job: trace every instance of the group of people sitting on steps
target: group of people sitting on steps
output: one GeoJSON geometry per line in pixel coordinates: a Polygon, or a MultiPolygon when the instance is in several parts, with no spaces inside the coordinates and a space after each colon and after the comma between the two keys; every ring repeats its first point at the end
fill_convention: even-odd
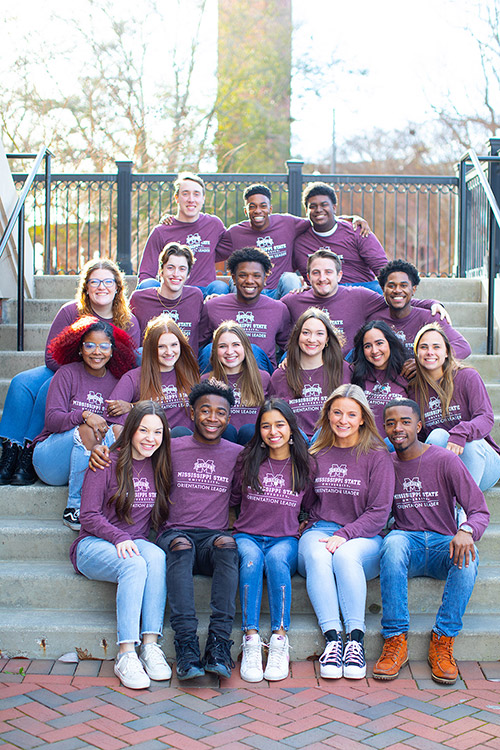
{"type": "Polygon", "coordinates": [[[123,274],[111,259],[91,259],[82,269],[76,298],[61,307],[49,331],[44,366],[14,376],[7,394],[0,429],[2,444],[0,484],[69,484],[64,523],[79,533],[69,552],[76,571],[91,579],[117,582],[118,650],[114,671],[126,687],[140,689],[172,675],[159,643],[168,596],[179,680],[189,680],[211,671],[226,679],[231,674],[231,635],[239,586],[243,637],[240,673],[244,681],[281,680],[288,676],[293,574],[302,574],[325,641],[319,664],[321,677],[360,679],[367,673],[363,646],[367,581],[380,575],[383,648],[372,675],[379,680],[393,680],[408,659],[408,577],[425,576],[445,580],[444,594],[431,635],[429,657],[434,681],[452,685],[459,675],[452,651],[478,570],[476,546],[490,518],[483,493],[500,478],[500,449],[490,436],[494,421],[491,403],[479,373],[462,363],[472,351],[437,301],[414,299],[420,276],[411,262],[387,259],[382,247],[361,217],[337,218],[335,192],[325,183],[309,183],[302,196],[307,219],[272,213],[271,195],[266,185],[251,185],[244,193],[246,220],[226,229],[217,217],[202,213],[206,190],[199,176],[183,172],[175,183],[176,216],[167,216],[149,235],[139,269],[139,285],[128,301],[123,274]],[[212,576],[209,621],[204,656],[200,653],[193,574],[212,576]],[[271,634],[264,668],[260,621],[264,576],[267,581],[271,634]],[[215,261],[227,260],[231,283],[215,278],[215,261]]]}

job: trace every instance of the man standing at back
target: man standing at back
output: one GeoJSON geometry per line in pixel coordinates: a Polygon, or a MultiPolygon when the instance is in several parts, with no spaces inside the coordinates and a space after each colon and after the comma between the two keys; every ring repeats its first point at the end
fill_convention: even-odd
{"type": "Polygon", "coordinates": [[[148,238],[139,267],[139,289],[160,285],[157,279],[159,255],[167,243],[173,241],[187,245],[193,253],[195,261],[190,277],[190,284],[199,287],[205,296],[212,293],[223,294],[228,293],[228,288],[224,281],[215,281],[215,262],[224,259],[216,253],[216,247],[225,230],[223,223],[217,216],[201,213],[205,199],[205,188],[203,180],[197,175],[188,172],[180,173],[174,184],[174,198],[177,205],[177,211],[170,224],[160,224],[155,227],[148,238]]]}

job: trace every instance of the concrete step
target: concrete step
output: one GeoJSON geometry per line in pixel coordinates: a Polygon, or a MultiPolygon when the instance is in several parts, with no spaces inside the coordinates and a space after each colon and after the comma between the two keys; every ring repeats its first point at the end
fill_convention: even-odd
{"type": "Polygon", "coordinates": [[[36,351],[25,351],[21,352],[13,351],[6,351],[0,352],[0,373],[3,379],[9,380],[18,373],[44,364],[44,350],[40,349],[36,351]]]}
{"type": "MultiPolygon", "coordinates": [[[[79,280],[78,276],[50,275],[37,275],[35,278],[35,293],[34,295],[36,299],[58,299],[63,301],[74,298],[78,286],[79,280]]],[[[130,295],[135,289],[137,284],[137,276],[126,276],[127,293],[130,295]]]]}
{"type": "MultiPolygon", "coordinates": [[[[26,352],[44,350],[50,328],[50,323],[33,323],[25,324],[24,331],[24,349],[26,352]]],[[[0,325],[0,349],[6,352],[10,350],[15,350],[17,346],[17,325],[8,323],[0,325]]]]}
{"type": "MultiPolygon", "coordinates": [[[[456,328],[468,342],[471,348],[473,355],[486,355],[486,328],[478,327],[468,326],[470,327],[455,326],[456,328]]],[[[469,363],[470,356],[466,362],[469,363]]]]}
{"type": "Polygon", "coordinates": [[[466,362],[467,366],[473,367],[478,370],[483,380],[488,386],[493,383],[500,383],[500,355],[473,354],[467,358],[466,362]]]}
{"type": "MultiPolygon", "coordinates": [[[[23,656],[30,658],[57,658],[63,654],[78,648],[97,659],[108,659],[116,656],[116,625],[114,612],[63,612],[51,609],[34,609],[1,607],[0,612],[0,631],[2,635],[2,655],[10,657],[23,656]]],[[[466,614],[463,619],[464,628],[456,640],[454,650],[457,659],[469,660],[492,661],[498,659],[498,614],[470,615],[466,614]]],[[[291,660],[302,660],[314,655],[320,655],[324,647],[324,639],[316,623],[308,616],[293,616],[290,632],[291,660]]],[[[428,615],[416,615],[411,618],[409,641],[410,657],[415,660],[426,660],[430,633],[436,617],[433,613],[428,615]]],[[[380,616],[368,614],[365,641],[366,655],[369,660],[377,660],[383,643],[380,634],[380,616]]],[[[169,661],[173,661],[175,656],[172,632],[166,619],[162,647],[169,661]]],[[[240,619],[237,615],[232,633],[234,644],[232,651],[233,660],[237,660],[241,639],[240,619]]],[[[208,617],[202,614],[199,618],[200,645],[203,650],[208,628],[208,617]]],[[[268,638],[270,633],[269,620],[264,616],[261,621],[261,632],[264,639],[268,638]]]]}
{"type": "MultiPolygon", "coordinates": [[[[32,299],[30,300],[25,300],[24,310],[25,320],[25,324],[40,323],[47,323],[50,325],[63,304],[70,299],[32,299]]],[[[9,300],[3,307],[3,323],[17,324],[17,300],[9,300]]]]}
{"type": "Polygon", "coordinates": [[[446,309],[450,316],[454,327],[465,327],[469,326],[486,328],[487,322],[487,304],[479,302],[450,302],[446,301],[446,309]]]}
{"type": "Polygon", "coordinates": [[[432,277],[428,278],[421,278],[417,291],[418,298],[423,299],[435,299],[443,302],[447,306],[447,302],[465,302],[469,303],[482,301],[482,283],[479,279],[445,278],[439,278],[432,277]]]}

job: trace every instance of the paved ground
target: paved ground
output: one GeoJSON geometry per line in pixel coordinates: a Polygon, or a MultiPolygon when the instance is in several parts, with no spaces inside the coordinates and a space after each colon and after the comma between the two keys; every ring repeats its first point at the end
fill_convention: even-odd
{"type": "Polygon", "coordinates": [[[50,745],[57,750],[76,750],[80,748],[111,750],[132,746],[141,750],[163,750],[168,747],[183,750],[236,750],[290,748],[354,750],[358,748],[384,748],[388,750],[435,750],[439,748],[500,750],[500,663],[460,662],[460,679],[454,687],[441,687],[432,682],[428,665],[416,661],[404,669],[398,680],[382,684],[371,679],[359,681],[323,681],[316,674],[317,662],[293,662],[291,678],[279,683],[252,686],[240,680],[237,667],[230,681],[219,681],[211,675],[182,688],[174,679],[169,683],[153,683],[148,690],[134,691],[121,687],[112,670],[113,662],[83,661],[77,665],[43,660],[0,660],[0,748],[40,748],[50,745]]]}

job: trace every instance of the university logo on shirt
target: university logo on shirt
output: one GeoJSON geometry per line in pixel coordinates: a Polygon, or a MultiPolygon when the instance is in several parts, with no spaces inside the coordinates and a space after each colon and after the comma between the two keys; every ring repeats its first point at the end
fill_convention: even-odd
{"type": "Polygon", "coordinates": [[[406,343],[406,335],[404,331],[402,330],[397,330],[393,328],[395,334],[398,339],[404,344],[406,343]]]}
{"type": "MultiPolygon", "coordinates": [[[[377,383],[374,387],[372,392],[374,393],[383,394],[389,394],[391,389],[389,383],[377,383]]],[[[365,390],[365,394],[367,395],[370,393],[366,391],[365,390]]],[[[397,396],[394,398],[401,398],[401,396],[397,396]]]]}
{"type": "Polygon", "coordinates": [[[252,312],[242,311],[238,311],[236,315],[236,322],[243,327],[251,326],[254,321],[254,316],[252,312]]]}
{"type": "Polygon", "coordinates": [[[195,233],[193,234],[189,234],[186,238],[186,243],[194,253],[201,248],[202,239],[199,233],[195,233]]]}
{"type": "Polygon", "coordinates": [[[134,489],[135,492],[148,492],[150,488],[149,480],[145,477],[133,477],[134,489]]]}
{"type": "Polygon", "coordinates": [[[177,397],[177,395],[178,395],[176,386],[172,384],[168,385],[162,385],[162,391],[164,398],[164,400],[171,400],[177,397]]]}
{"type": "Polygon", "coordinates": [[[441,403],[439,398],[435,396],[434,396],[429,399],[429,403],[428,405],[429,411],[433,412],[431,411],[441,410],[441,403]]]}
{"type": "Polygon", "coordinates": [[[337,464],[332,464],[328,471],[328,476],[334,478],[343,479],[347,474],[347,468],[346,464],[339,465],[337,464]]]}
{"type": "Polygon", "coordinates": [[[257,238],[256,245],[258,248],[269,253],[274,247],[273,239],[269,236],[261,237],[257,238]]]}
{"type": "Polygon", "coordinates": [[[89,404],[100,409],[104,408],[103,407],[104,401],[102,394],[96,392],[92,390],[88,392],[86,399],[88,404],[89,404]]]}
{"type": "Polygon", "coordinates": [[[419,477],[415,477],[411,478],[407,477],[403,479],[403,490],[409,493],[413,496],[421,494],[422,489],[422,484],[419,477]]]}
{"type": "Polygon", "coordinates": [[[267,489],[272,488],[281,488],[285,486],[285,481],[284,477],[280,475],[276,476],[268,472],[264,477],[262,481],[263,487],[267,489]]]}
{"type": "Polygon", "coordinates": [[[320,384],[314,383],[315,384],[309,383],[311,384],[305,384],[302,391],[302,398],[317,398],[322,396],[322,388],[320,384]]]}
{"type": "Polygon", "coordinates": [[[198,473],[206,473],[213,474],[215,471],[215,466],[214,461],[210,459],[206,460],[201,458],[197,458],[194,464],[193,470],[198,473]]]}
{"type": "Polygon", "coordinates": [[[165,310],[161,313],[171,318],[175,323],[178,323],[179,319],[179,315],[177,310],[173,310],[169,311],[165,310]]]}
{"type": "Polygon", "coordinates": [[[233,387],[233,393],[235,402],[233,407],[237,407],[241,406],[241,392],[236,384],[233,387]]]}

